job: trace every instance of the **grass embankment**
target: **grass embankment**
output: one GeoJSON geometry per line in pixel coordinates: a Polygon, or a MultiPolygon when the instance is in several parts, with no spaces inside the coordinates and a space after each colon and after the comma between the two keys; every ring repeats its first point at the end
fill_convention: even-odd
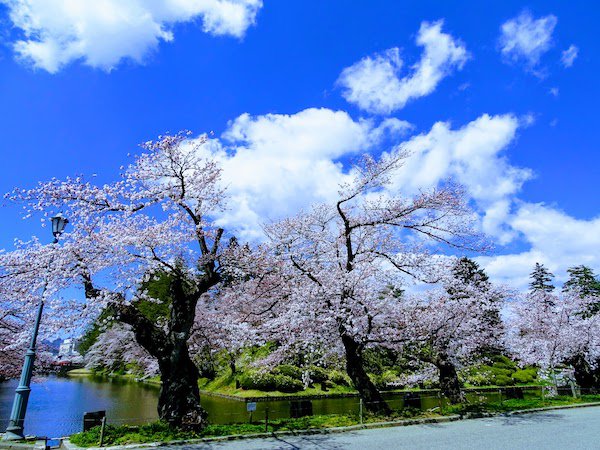
{"type": "MultiPolygon", "coordinates": [[[[260,422],[225,425],[210,425],[200,433],[172,430],[164,423],[156,422],[140,426],[114,426],[108,425],[105,430],[104,445],[119,445],[139,443],[164,442],[212,437],[261,433],[265,433],[265,423],[260,422]]],[[[390,416],[365,415],[363,423],[373,423],[407,419],[441,417],[445,415],[462,414],[477,412],[498,413],[556,406],[564,406],[600,402],[600,395],[585,395],[578,398],[563,397],[512,399],[484,404],[469,404],[445,406],[442,414],[435,414],[409,408],[395,412],[390,416]]],[[[276,419],[269,421],[268,432],[309,430],[358,425],[360,419],[355,415],[321,415],[290,419],[276,419]]],[[[100,427],[96,427],[89,431],[72,435],[70,441],[77,446],[86,447],[93,447],[98,445],[100,437],[100,427]]]]}
{"type": "Polygon", "coordinates": [[[240,387],[236,387],[236,378],[230,374],[225,374],[212,380],[205,378],[200,378],[198,382],[199,387],[202,391],[215,394],[219,394],[245,398],[274,397],[289,397],[300,396],[304,397],[349,394],[354,394],[357,392],[352,387],[330,383],[328,385],[327,390],[323,390],[321,383],[315,383],[314,386],[295,392],[285,392],[277,390],[273,390],[267,391],[255,389],[244,389],[240,387]]]}
{"type": "Polygon", "coordinates": [[[141,377],[137,375],[125,373],[126,374],[120,374],[102,371],[94,371],[87,369],[74,369],[66,373],[68,377],[88,377],[107,378],[120,381],[131,382],[141,382],[150,384],[161,385],[160,376],[148,377],[141,377]]]}

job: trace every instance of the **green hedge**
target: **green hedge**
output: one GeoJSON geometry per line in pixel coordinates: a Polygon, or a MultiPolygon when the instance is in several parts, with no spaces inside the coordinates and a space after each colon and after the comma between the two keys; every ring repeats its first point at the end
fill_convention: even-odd
{"type": "Polygon", "coordinates": [[[255,371],[256,372],[247,372],[239,377],[240,386],[244,389],[253,389],[265,391],[279,391],[287,393],[297,392],[304,389],[304,386],[302,382],[286,375],[255,371]]]}

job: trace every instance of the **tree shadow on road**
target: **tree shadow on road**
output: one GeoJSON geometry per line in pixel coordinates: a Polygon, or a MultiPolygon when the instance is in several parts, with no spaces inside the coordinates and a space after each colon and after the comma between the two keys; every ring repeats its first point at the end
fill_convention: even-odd
{"type": "Polygon", "coordinates": [[[564,415],[555,413],[528,413],[530,414],[514,415],[504,415],[499,417],[502,425],[508,426],[512,426],[525,424],[530,423],[541,423],[556,422],[564,420],[564,415]]]}
{"type": "MultiPolygon", "coordinates": [[[[262,438],[258,440],[254,440],[250,439],[246,441],[249,448],[259,448],[251,446],[259,441],[265,446],[261,448],[272,450],[343,450],[347,448],[347,443],[335,441],[334,436],[326,434],[316,434],[314,435],[303,435],[273,436],[270,438],[262,438]]],[[[215,442],[209,443],[177,446],[175,450],[214,450],[225,449],[231,447],[240,448],[244,448],[243,440],[235,441],[215,442]]],[[[343,434],[351,439],[354,434],[351,431],[343,434]]]]}

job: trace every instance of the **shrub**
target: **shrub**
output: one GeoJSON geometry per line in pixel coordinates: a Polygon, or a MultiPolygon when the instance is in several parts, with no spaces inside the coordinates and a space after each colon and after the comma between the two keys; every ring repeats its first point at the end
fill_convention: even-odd
{"type": "Polygon", "coordinates": [[[513,373],[511,376],[517,383],[524,384],[533,382],[537,377],[537,369],[531,367],[528,368],[520,369],[513,373]]]}
{"type": "Polygon", "coordinates": [[[369,374],[370,379],[375,385],[380,390],[388,388],[388,384],[398,381],[398,376],[395,371],[387,370],[380,374],[369,374]]]}
{"type": "Polygon", "coordinates": [[[326,370],[320,367],[316,366],[313,365],[308,368],[308,373],[311,380],[316,383],[320,383],[324,382],[328,380],[328,374],[326,370]]]}
{"type": "Polygon", "coordinates": [[[331,382],[337,385],[344,386],[349,386],[351,385],[351,381],[348,375],[342,372],[335,370],[334,370],[330,372],[328,377],[331,382]]]}
{"type": "Polygon", "coordinates": [[[491,357],[492,362],[493,362],[492,366],[496,368],[510,370],[511,372],[518,369],[516,363],[509,358],[503,355],[495,355],[491,357]]]}
{"type": "Polygon", "coordinates": [[[282,392],[291,393],[300,391],[304,389],[304,386],[302,382],[285,375],[275,375],[276,389],[282,392]]]}
{"type": "Polygon", "coordinates": [[[254,371],[252,372],[247,372],[239,377],[240,386],[244,389],[253,389],[265,391],[281,391],[286,393],[299,391],[303,389],[303,385],[301,381],[294,379],[290,376],[279,374],[275,374],[267,372],[254,371]]]}
{"type": "Polygon", "coordinates": [[[299,367],[289,364],[284,364],[275,368],[273,372],[276,374],[284,375],[300,381],[302,380],[302,371],[299,367]]]}

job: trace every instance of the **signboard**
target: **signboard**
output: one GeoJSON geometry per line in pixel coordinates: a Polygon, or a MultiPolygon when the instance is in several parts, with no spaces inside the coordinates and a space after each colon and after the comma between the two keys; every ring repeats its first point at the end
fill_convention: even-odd
{"type": "Polygon", "coordinates": [[[252,412],[256,411],[257,404],[255,403],[257,402],[249,402],[247,403],[246,404],[247,408],[247,412],[252,412]]]}
{"type": "Polygon", "coordinates": [[[106,411],[102,411],[88,412],[84,413],[83,420],[83,431],[87,431],[96,426],[100,426],[102,423],[102,418],[106,416],[106,411]]]}

